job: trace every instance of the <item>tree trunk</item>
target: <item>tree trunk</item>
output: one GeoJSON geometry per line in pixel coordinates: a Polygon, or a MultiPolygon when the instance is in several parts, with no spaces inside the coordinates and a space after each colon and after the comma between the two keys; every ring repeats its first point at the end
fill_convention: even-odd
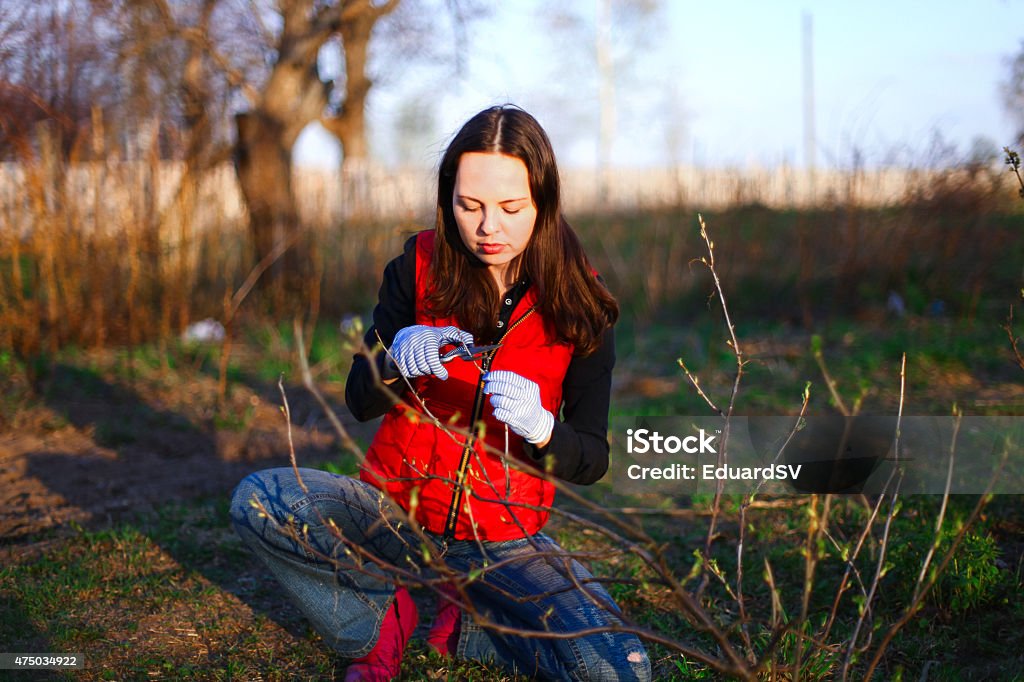
{"type": "Polygon", "coordinates": [[[306,125],[320,118],[331,86],[320,79],[317,67],[317,57],[320,47],[338,28],[341,4],[325,6],[314,13],[311,0],[298,0],[282,5],[284,23],[278,45],[278,57],[259,99],[252,111],[237,115],[236,172],[248,210],[257,264],[268,268],[261,280],[263,287],[271,289],[276,303],[283,303],[282,294],[290,300],[302,295],[313,268],[301,244],[296,202],[292,184],[292,146],[306,125]]]}
{"type": "Polygon", "coordinates": [[[279,284],[278,291],[292,296],[303,294],[312,277],[312,263],[300,239],[297,211],[291,176],[291,150],[300,133],[309,123],[319,120],[342,141],[345,160],[366,158],[368,153],[365,132],[365,101],[371,82],[365,75],[368,47],[374,23],[397,6],[399,0],[391,0],[379,6],[368,0],[319,4],[308,0],[291,0],[280,4],[284,21],[277,48],[278,57],[259,99],[251,112],[236,116],[237,133],[236,168],[243,195],[249,211],[251,229],[258,263],[273,260],[263,283],[279,284]],[[323,115],[333,84],[321,81],[316,59],[321,46],[334,34],[341,34],[345,54],[347,81],[343,108],[334,126],[323,115]],[[275,253],[284,245],[288,247],[283,256],[274,261],[275,253]]]}
{"type": "Polygon", "coordinates": [[[341,170],[341,193],[345,215],[352,217],[362,217],[370,212],[369,191],[367,179],[369,152],[366,132],[365,111],[366,99],[373,82],[365,74],[370,33],[376,18],[370,14],[360,14],[350,21],[343,23],[340,31],[345,51],[346,87],[345,98],[337,115],[323,118],[321,124],[338,139],[343,151],[341,170]]]}
{"type": "Polygon", "coordinates": [[[257,264],[269,265],[263,280],[266,286],[277,290],[276,295],[283,293],[296,294],[302,292],[304,280],[309,273],[308,264],[303,264],[299,251],[299,224],[292,182],[291,149],[279,123],[264,113],[259,111],[236,115],[238,138],[236,152],[236,171],[249,214],[250,225],[257,264]],[[287,249],[275,259],[274,252],[283,248],[287,249]]]}
{"type": "Polygon", "coordinates": [[[367,139],[365,115],[367,98],[373,82],[366,74],[370,39],[374,26],[379,19],[394,10],[398,4],[398,0],[393,0],[378,6],[367,0],[347,3],[339,29],[345,55],[345,97],[337,115],[321,118],[322,125],[340,141],[343,152],[341,172],[342,192],[347,216],[364,216],[371,212],[369,173],[369,147],[367,139]]]}

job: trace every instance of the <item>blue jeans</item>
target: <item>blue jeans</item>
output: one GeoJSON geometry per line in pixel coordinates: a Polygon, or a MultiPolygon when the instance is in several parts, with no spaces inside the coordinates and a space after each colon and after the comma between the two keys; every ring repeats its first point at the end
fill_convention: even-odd
{"type": "MultiPolygon", "coordinates": [[[[431,575],[423,566],[423,538],[396,519],[394,508],[380,491],[359,480],[318,470],[300,469],[304,490],[290,467],[255,472],[240,483],[233,495],[230,515],[240,537],[265,563],[326,642],[342,656],[356,659],[372,650],[395,590],[389,571],[345,545],[339,535],[385,563],[427,578],[431,575]],[[295,533],[281,532],[290,525],[295,533]]],[[[443,557],[448,566],[463,575],[490,566],[465,588],[475,610],[493,622],[513,629],[567,633],[621,624],[618,608],[604,589],[579,562],[569,558],[552,539],[540,532],[532,537],[500,542],[450,541],[443,557]]],[[[648,682],[652,670],[644,646],[634,634],[606,632],[559,639],[512,636],[483,627],[464,611],[457,653],[460,657],[497,664],[515,673],[548,680],[627,681],[648,682]]],[[[428,534],[426,540],[441,552],[441,538],[428,534]]]]}

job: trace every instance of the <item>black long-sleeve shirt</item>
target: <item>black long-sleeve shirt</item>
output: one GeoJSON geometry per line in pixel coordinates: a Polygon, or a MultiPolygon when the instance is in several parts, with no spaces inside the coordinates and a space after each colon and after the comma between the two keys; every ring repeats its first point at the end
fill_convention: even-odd
{"type": "MultiPolygon", "coordinates": [[[[614,332],[610,327],[605,333],[599,348],[587,357],[572,357],[562,385],[563,400],[561,420],[557,414],[550,440],[543,449],[524,442],[524,457],[540,466],[548,454],[552,455],[554,475],[572,483],[589,484],[598,481],[607,470],[609,449],[607,437],[611,376],[615,361],[614,332]]],[[[378,337],[389,348],[398,330],[415,324],[415,288],[416,240],[414,236],[406,242],[403,254],[386,265],[377,303],[373,313],[373,326],[366,332],[365,343],[368,348],[377,347],[378,337]]],[[[373,372],[365,355],[356,354],[346,385],[346,403],[357,420],[364,421],[383,415],[391,406],[391,400],[375,381],[373,372]]],[[[512,312],[529,286],[521,282],[505,293],[495,331],[499,332],[509,323],[512,312]]],[[[384,357],[382,353],[377,355],[381,370],[384,357]]]]}

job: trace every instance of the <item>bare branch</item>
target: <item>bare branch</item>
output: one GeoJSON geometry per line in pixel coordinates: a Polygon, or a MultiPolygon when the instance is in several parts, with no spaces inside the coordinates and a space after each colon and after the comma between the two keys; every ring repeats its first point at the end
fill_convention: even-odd
{"type": "MultiPolygon", "coordinates": [[[[737,568],[735,593],[742,626],[742,633],[747,650],[749,656],[755,656],[754,649],[747,627],[749,619],[746,608],[743,585],[744,555],[747,521],[747,511],[765,482],[763,478],[751,493],[745,498],[740,507],[739,528],[739,535],[736,552],[737,558],[737,568]]],[[[800,411],[786,440],[779,449],[772,461],[773,466],[780,459],[789,444],[801,426],[809,402],[810,392],[808,385],[803,392],[803,399],[800,411]]],[[[773,600],[777,595],[773,591],[773,600]]],[[[775,610],[773,601],[773,612],[775,610]]]]}
{"type": "MultiPolygon", "coordinates": [[[[890,474],[883,489],[887,491],[894,485],[889,500],[889,507],[884,526],[875,572],[862,608],[850,639],[842,670],[842,680],[847,679],[854,655],[858,648],[859,635],[869,614],[881,579],[884,572],[884,563],[887,551],[892,524],[897,510],[897,502],[903,477],[903,467],[897,465],[890,474]]],[[[901,427],[905,394],[906,368],[906,353],[902,357],[900,377],[900,397],[896,432],[893,445],[894,457],[898,462],[900,457],[901,427]]],[[[869,627],[865,647],[869,646],[872,633],[869,627]]],[[[879,498],[878,504],[881,505],[886,496],[884,492],[879,498]]],[[[870,525],[865,529],[865,533],[870,532],[870,525]]]]}
{"type": "Polygon", "coordinates": [[[957,552],[961,543],[971,529],[985,507],[991,499],[991,489],[1009,454],[1009,448],[1004,450],[1002,460],[990,479],[985,492],[980,496],[975,506],[954,539],[939,565],[917,593],[900,618],[890,626],[876,650],[863,679],[867,682],[871,679],[887,648],[895,636],[916,614],[923,604],[924,599],[938,581],[957,552]]]}
{"type": "MultiPolygon", "coordinates": [[[[1013,321],[1013,307],[1011,304],[1007,318],[1002,328],[1006,331],[1015,360],[1020,369],[1024,369],[1024,355],[1018,346],[1020,340],[1015,334],[1012,327],[1013,321]]],[[[1022,290],[1021,295],[1024,299],[1024,290],[1022,290]]]]}
{"type": "Polygon", "coordinates": [[[365,456],[359,446],[352,438],[341,422],[334,410],[326,400],[314,381],[309,366],[304,337],[303,326],[299,318],[294,318],[293,323],[293,328],[300,367],[304,385],[317,401],[327,416],[332,426],[339,437],[343,446],[357,456],[358,461],[362,462],[365,456]]]}
{"type": "Polygon", "coordinates": [[[714,412],[721,416],[725,417],[725,414],[704,391],[700,385],[699,380],[686,366],[682,358],[678,358],[677,363],[684,372],[694,388],[714,412]]]}
{"type": "MultiPolygon", "coordinates": [[[[830,394],[837,408],[842,415],[849,417],[853,414],[847,406],[838,391],[836,382],[829,372],[825,362],[823,352],[820,344],[815,342],[812,349],[814,358],[822,374],[830,394]]],[[[814,340],[817,341],[817,336],[814,340]]]]}
{"type": "MultiPolygon", "coordinates": [[[[714,242],[710,238],[702,215],[698,214],[700,232],[709,256],[699,258],[700,262],[706,266],[712,276],[714,284],[714,292],[718,297],[721,304],[724,319],[730,338],[727,343],[731,348],[736,360],[736,369],[729,401],[725,412],[717,411],[725,418],[718,454],[717,466],[722,466],[726,461],[730,432],[731,420],[744,371],[745,361],[730,315],[724,291],[715,266],[714,242]]],[[[720,510],[721,498],[725,482],[720,479],[716,481],[716,489],[712,505],[712,515],[710,520],[704,548],[705,557],[710,557],[711,544],[716,536],[717,521],[720,510]]],[[[706,583],[706,574],[697,594],[702,593],[706,583]]]]}

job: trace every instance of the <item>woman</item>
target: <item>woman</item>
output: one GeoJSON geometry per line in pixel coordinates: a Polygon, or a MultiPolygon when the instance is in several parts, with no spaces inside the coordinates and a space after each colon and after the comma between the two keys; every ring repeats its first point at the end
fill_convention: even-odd
{"type": "Polygon", "coordinates": [[[441,575],[439,609],[427,642],[440,653],[496,663],[520,674],[555,680],[649,680],[650,663],[638,638],[620,631],[619,609],[597,581],[542,532],[554,497],[554,486],[542,472],[578,484],[594,483],[608,467],[607,424],[617,305],[591,269],[575,235],[561,215],[558,172],[550,142],[537,121],[523,110],[506,105],[481,111],[463,126],[447,149],[440,165],[436,228],[407,240],[403,255],[388,263],[366,345],[382,344],[387,352],[355,358],[346,388],[347,404],[360,421],[385,415],[357,480],[313,470],[302,470],[300,483],[291,469],[275,469],[248,476],[235,492],[232,515],[239,534],[263,559],[330,645],[353,662],[345,680],[389,680],[398,673],[403,649],[419,618],[406,588],[395,588],[394,578],[441,575]],[[560,633],[556,638],[516,636],[526,630],[560,633]]]}

